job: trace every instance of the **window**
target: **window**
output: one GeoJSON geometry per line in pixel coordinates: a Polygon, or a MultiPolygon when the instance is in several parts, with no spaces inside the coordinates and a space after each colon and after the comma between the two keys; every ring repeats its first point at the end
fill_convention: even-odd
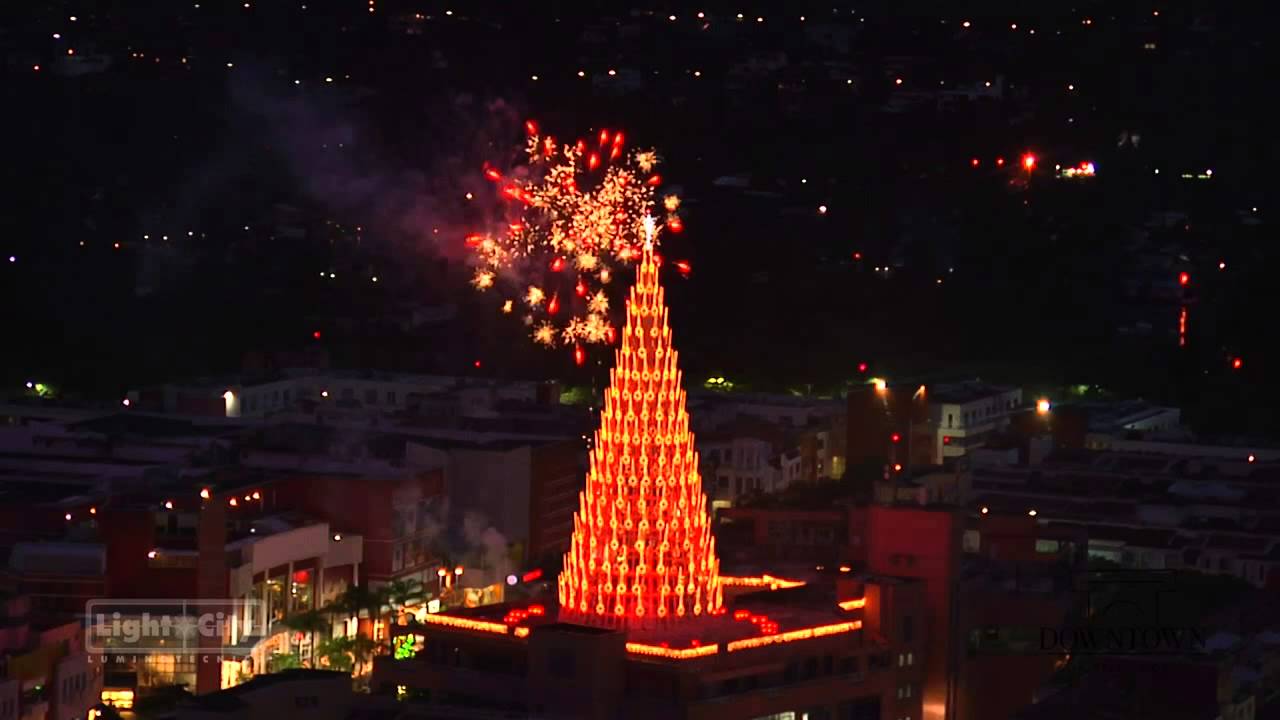
{"type": "Polygon", "coordinates": [[[387,404],[394,405],[396,404],[396,391],[388,391],[386,394],[386,398],[387,404]]]}
{"type": "Polygon", "coordinates": [[[729,478],[725,476],[720,476],[717,480],[718,487],[722,490],[727,490],[729,486],[729,478]]]}
{"type": "Polygon", "coordinates": [[[909,615],[902,618],[902,638],[904,642],[913,642],[913,618],[909,615]]]}
{"type": "Polygon", "coordinates": [[[1057,553],[1060,548],[1060,544],[1058,540],[1044,539],[1037,539],[1035,547],[1037,553],[1057,553]]]}
{"type": "Polygon", "coordinates": [[[377,393],[376,389],[367,389],[364,394],[365,396],[365,403],[371,405],[377,405],[377,393]]]}
{"type": "Polygon", "coordinates": [[[905,666],[905,654],[899,652],[898,659],[898,666],[901,667],[905,666]]]}
{"type": "Polygon", "coordinates": [[[353,400],[355,394],[353,388],[347,387],[341,389],[340,393],[341,399],[346,400],[353,400]]]}
{"type": "Polygon", "coordinates": [[[947,417],[947,427],[949,428],[953,427],[953,414],[948,412],[947,417]]]}
{"type": "Polygon", "coordinates": [[[906,662],[907,666],[913,665],[913,653],[909,651],[906,655],[906,662]]]}

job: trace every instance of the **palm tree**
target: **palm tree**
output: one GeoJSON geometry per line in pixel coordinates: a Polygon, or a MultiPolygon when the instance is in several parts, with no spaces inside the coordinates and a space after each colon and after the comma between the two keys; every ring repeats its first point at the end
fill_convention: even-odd
{"type": "Polygon", "coordinates": [[[325,633],[332,636],[332,622],[330,618],[325,612],[318,610],[308,610],[287,616],[282,622],[285,627],[296,632],[305,633],[311,636],[313,652],[317,646],[316,639],[316,633],[325,633]]]}
{"type": "MultiPolygon", "coordinates": [[[[397,615],[406,605],[423,602],[427,596],[423,583],[415,578],[407,580],[393,580],[382,589],[385,594],[393,615],[397,615]]],[[[395,641],[393,632],[387,631],[388,652],[395,654],[395,641]]]]}
{"type": "Polygon", "coordinates": [[[393,580],[382,589],[386,594],[388,603],[396,611],[403,606],[424,600],[426,594],[422,581],[415,579],[407,580],[393,580]]]}
{"type": "Polygon", "coordinates": [[[376,619],[380,614],[383,606],[387,604],[387,597],[383,590],[370,590],[367,586],[361,585],[359,586],[349,586],[335,601],[325,608],[325,611],[357,617],[362,610],[366,611],[371,619],[376,619]]]}

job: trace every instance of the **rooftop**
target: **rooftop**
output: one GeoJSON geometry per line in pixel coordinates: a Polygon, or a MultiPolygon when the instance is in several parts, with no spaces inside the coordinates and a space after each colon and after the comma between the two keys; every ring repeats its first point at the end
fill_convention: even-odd
{"type": "Polygon", "coordinates": [[[293,668],[274,673],[260,674],[243,683],[230,688],[209,694],[193,696],[184,701],[186,705],[217,712],[224,712],[238,710],[246,706],[243,696],[274,685],[297,682],[332,681],[342,681],[350,685],[350,674],[341,672],[315,669],[293,668]]]}
{"type": "Polygon", "coordinates": [[[927,388],[928,397],[931,403],[954,404],[965,404],[995,397],[1005,393],[1017,391],[1017,387],[990,384],[975,380],[957,383],[933,385],[927,388]]]}
{"type": "Polygon", "coordinates": [[[424,625],[450,627],[462,630],[507,635],[520,639],[538,631],[552,630],[598,634],[624,631],[632,654],[665,659],[685,659],[771,644],[853,631],[861,627],[861,604],[856,600],[846,608],[839,605],[832,586],[807,586],[801,585],[769,590],[767,586],[726,599],[725,609],[719,614],[690,618],[664,627],[636,628],[620,631],[558,621],[555,603],[505,603],[427,616],[424,625]]]}

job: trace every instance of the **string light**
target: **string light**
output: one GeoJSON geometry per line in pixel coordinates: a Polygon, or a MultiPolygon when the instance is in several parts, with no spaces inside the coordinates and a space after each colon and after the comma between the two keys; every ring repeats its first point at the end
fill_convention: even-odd
{"type": "Polygon", "coordinates": [[[475,620],[440,614],[428,614],[422,620],[427,623],[469,630],[499,634],[508,634],[510,629],[508,625],[496,622],[475,620]]]}
{"type": "Polygon", "coordinates": [[[769,635],[730,642],[726,646],[728,652],[733,652],[776,644],[781,644],[831,635],[851,632],[862,628],[862,621],[853,621],[802,629],[774,635],[769,635]]]}
{"type": "Polygon", "coordinates": [[[765,574],[760,576],[737,577],[733,576],[720,576],[721,584],[725,586],[742,587],[756,587],[760,588],[767,587],[772,590],[793,588],[805,585],[804,581],[782,579],[765,574]]]}
{"type": "Polygon", "coordinates": [[[683,649],[674,649],[638,643],[626,643],[626,651],[633,654],[680,660],[684,660],[714,655],[719,652],[719,645],[715,644],[683,649]]]}

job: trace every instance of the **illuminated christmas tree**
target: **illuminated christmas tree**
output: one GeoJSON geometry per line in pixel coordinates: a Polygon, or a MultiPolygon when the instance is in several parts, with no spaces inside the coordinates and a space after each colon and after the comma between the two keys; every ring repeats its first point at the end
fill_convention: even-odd
{"type": "Polygon", "coordinates": [[[721,582],[689,420],[676,352],[672,347],[667,311],[652,245],[653,227],[647,224],[648,239],[627,306],[625,327],[605,398],[600,427],[596,432],[585,489],[581,493],[571,543],[559,580],[560,618],[569,621],[615,628],[653,627],[721,611],[721,582]]]}

